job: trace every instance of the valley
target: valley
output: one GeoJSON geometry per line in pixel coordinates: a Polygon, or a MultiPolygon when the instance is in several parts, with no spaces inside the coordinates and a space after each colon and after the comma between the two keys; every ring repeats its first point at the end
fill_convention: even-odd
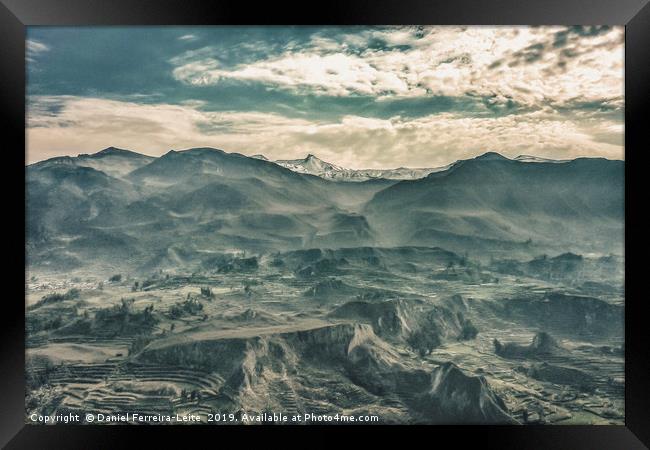
{"type": "Polygon", "coordinates": [[[624,424],[624,351],[623,162],[595,159],[555,162],[507,159],[492,152],[413,179],[376,178],[350,182],[298,172],[262,159],[208,149],[174,150],[156,159],[113,148],[93,155],[47,160],[27,168],[26,367],[27,386],[26,414],[121,413],[198,415],[205,424],[209,413],[256,414],[330,414],[375,415],[386,424],[624,424]]]}

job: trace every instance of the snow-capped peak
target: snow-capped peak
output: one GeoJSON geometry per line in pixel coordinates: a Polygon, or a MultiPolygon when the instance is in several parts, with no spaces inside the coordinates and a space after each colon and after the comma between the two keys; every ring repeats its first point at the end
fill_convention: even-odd
{"type": "Polygon", "coordinates": [[[310,153],[304,159],[286,160],[279,160],[275,161],[276,164],[296,172],[314,175],[328,179],[333,179],[343,181],[364,181],[372,179],[395,179],[397,180],[422,178],[435,171],[444,170],[443,168],[433,168],[415,169],[409,168],[387,169],[348,169],[322,160],[315,155],[310,153]]]}
{"type": "Polygon", "coordinates": [[[520,162],[524,162],[551,163],[559,163],[569,161],[567,160],[558,160],[539,157],[528,155],[520,155],[513,159],[520,162]]]}

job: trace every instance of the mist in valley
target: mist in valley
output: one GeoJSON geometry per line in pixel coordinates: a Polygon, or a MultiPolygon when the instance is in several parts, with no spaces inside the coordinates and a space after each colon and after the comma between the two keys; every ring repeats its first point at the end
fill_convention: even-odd
{"type": "Polygon", "coordinates": [[[197,414],[203,423],[214,412],[233,414],[226,423],[242,423],[242,414],[375,415],[381,424],[501,423],[624,424],[624,355],[623,162],[598,158],[553,161],[528,158],[509,159],[492,152],[438,169],[355,171],[324,162],[311,155],[304,160],[275,162],[209,148],[171,151],[157,158],[110,147],[96,154],[53,158],[27,166],[27,259],[26,340],[27,414],[104,413],[197,414]]]}

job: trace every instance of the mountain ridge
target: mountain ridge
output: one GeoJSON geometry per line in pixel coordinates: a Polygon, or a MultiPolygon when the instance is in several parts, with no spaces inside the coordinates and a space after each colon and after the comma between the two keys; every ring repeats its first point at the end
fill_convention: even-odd
{"type": "Polygon", "coordinates": [[[86,156],[57,158],[27,166],[27,221],[29,257],[36,265],[66,258],[59,266],[113,262],[151,268],[161,261],[176,260],[180,254],[188,262],[205,257],[205,252],[246,251],[257,253],[315,248],[422,246],[444,248],[461,254],[470,251],[487,255],[502,252],[529,258],[543,253],[586,252],[602,253],[617,250],[623,235],[623,162],[583,157],[566,163],[521,162],[490,153],[484,157],[458,161],[445,169],[417,179],[398,180],[372,179],[352,183],[293,171],[274,163],[212,148],[197,148],[178,151],[172,150],[157,158],[108,151],[93,159],[86,156]],[[131,165],[124,169],[125,157],[131,165]]]}
{"type": "Polygon", "coordinates": [[[608,161],[623,161],[623,160],[594,157],[580,157],[573,159],[553,159],[524,154],[509,158],[495,151],[488,151],[472,158],[457,160],[446,165],[432,168],[412,167],[401,166],[396,168],[372,169],[350,169],[323,160],[311,152],[303,158],[280,160],[271,160],[262,154],[256,154],[249,156],[235,152],[227,152],[221,149],[210,147],[194,147],[181,150],[172,149],[158,157],[151,156],[136,152],[111,146],[93,153],[81,153],[76,156],[57,156],[30,164],[25,167],[35,167],[57,163],[72,163],[87,159],[99,159],[112,156],[120,156],[143,159],[150,162],[163,157],[171,153],[206,154],[213,152],[224,155],[230,155],[248,158],[271,163],[299,173],[318,176],[331,180],[336,179],[340,181],[365,181],[382,177],[382,175],[395,177],[387,179],[411,179],[422,178],[432,173],[445,171],[463,161],[476,160],[493,160],[512,161],[524,163],[565,163],[580,159],[604,159],[608,161]],[[325,173],[336,171],[351,175],[338,176],[325,173]],[[409,177],[406,172],[410,172],[417,177],[409,177]]]}

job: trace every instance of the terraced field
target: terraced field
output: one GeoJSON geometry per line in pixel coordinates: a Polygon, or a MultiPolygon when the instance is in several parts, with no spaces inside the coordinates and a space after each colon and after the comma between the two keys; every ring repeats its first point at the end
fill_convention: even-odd
{"type": "Polygon", "coordinates": [[[499,273],[475,261],[451,268],[449,254],[428,250],[415,269],[384,250],[376,252],[377,260],[368,258],[366,249],[357,253],[347,249],[345,258],[308,258],[296,252],[261,260],[257,269],[193,274],[157,273],[144,278],[125,277],[117,283],[89,277],[77,293],[74,282],[38,278],[28,286],[27,359],[28,386],[27,413],[81,413],[167,415],[198,415],[202,423],[210,423],[210,414],[233,414],[234,419],[221,423],[241,423],[243,414],[325,414],[376,415],[381,423],[624,423],[623,299],[612,294],[598,298],[583,292],[578,284],[499,273]],[[284,258],[285,264],[277,266],[277,258],[284,258]]]}

